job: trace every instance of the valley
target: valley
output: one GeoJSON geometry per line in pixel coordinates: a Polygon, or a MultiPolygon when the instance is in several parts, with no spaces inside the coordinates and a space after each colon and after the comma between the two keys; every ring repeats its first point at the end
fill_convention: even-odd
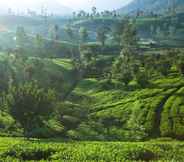
{"type": "Polygon", "coordinates": [[[15,161],[69,161],[73,162],[84,161],[96,162],[125,161],[181,162],[184,160],[183,152],[184,128],[184,13],[181,8],[184,4],[180,0],[175,1],[175,14],[168,10],[168,6],[160,7],[165,1],[149,1],[141,3],[135,0],[121,9],[100,11],[94,6],[89,12],[85,10],[77,11],[68,16],[52,15],[17,15],[12,13],[7,15],[0,15],[0,137],[0,161],[4,162],[15,161]]]}

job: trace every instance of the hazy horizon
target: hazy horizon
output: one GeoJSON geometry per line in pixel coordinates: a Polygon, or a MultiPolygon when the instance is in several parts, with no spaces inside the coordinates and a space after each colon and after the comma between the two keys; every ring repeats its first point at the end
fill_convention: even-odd
{"type": "Polygon", "coordinates": [[[10,0],[8,1],[0,0],[0,9],[5,11],[6,10],[9,8],[11,8],[15,10],[25,10],[29,8],[29,9],[38,10],[41,5],[47,5],[47,7],[49,7],[53,8],[54,5],[58,7],[56,8],[59,9],[59,7],[64,8],[64,7],[69,10],[69,9],[75,11],[83,9],[82,10],[90,11],[92,6],[96,6],[99,11],[106,10],[111,10],[120,8],[128,3],[133,0],[109,0],[107,3],[107,0],[76,0],[78,1],[72,0],[25,0],[27,1],[19,0],[10,0]]]}

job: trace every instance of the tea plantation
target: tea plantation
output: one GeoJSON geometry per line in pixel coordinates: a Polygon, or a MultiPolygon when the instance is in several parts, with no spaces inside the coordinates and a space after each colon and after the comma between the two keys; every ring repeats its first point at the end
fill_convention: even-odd
{"type": "Polygon", "coordinates": [[[154,141],[133,143],[129,142],[71,142],[73,141],[67,142],[63,142],[59,140],[53,139],[55,140],[39,140],[33,139],[29,141],[19,138],[0,138],[0,161],[4,162],[5,161],[9,162],[28,161],[56,161],[79,162],[121,162],[146,161],[175,162],[180,162],[184,161],[184,142],[171,141],[170,139],[159,139],[154,141]]]}

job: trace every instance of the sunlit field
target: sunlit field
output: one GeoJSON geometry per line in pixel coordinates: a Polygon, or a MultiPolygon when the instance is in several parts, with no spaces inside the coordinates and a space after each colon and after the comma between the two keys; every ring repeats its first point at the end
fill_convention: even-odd
{"type": "Polygon", "coordinates": [[[128,161],[126,162],[141,161],[155,161],[182,162],[184,159],[184,143],[175,141],[177,142],[166,141],[169,139],[165,139],[165,141],[161,141],[139,142],[76,142],[72,141],[68,142],[64,142],[59,140],[50,139],[46,140],[39,140],[33,139],[29,141],[24,139],[16,138],[0,138],[0,153],[1,161],[5,160],[14,162],[15,161],[21,161],[19,160],[28,161],[71,161],[76,162],[80,161],[101,162],[111,162],[109,161],[117,162],[121,162],[128,161]]]}

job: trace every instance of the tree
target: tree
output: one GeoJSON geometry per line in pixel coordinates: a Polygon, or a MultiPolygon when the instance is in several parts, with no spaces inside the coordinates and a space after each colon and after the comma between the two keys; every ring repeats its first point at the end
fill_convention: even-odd
{"type": "Polygon", "coordinates": [[[178,51],[178,55],[176,59],[176,63],[175,63],[178,71],[183,77],[184,75],[184,51],[178,51]]]}
{"type": "Polygon", "coordinates": [[[141,88],[145,88],[149,83],[148,73],[147,75],[146,71],[140,71],[142,72],[138,72],[136,75],[136,80],[138,84],[139,84],[141,88]]]}
{"type": "Polygon", "coordinates": [[[152,37],[153,35],[155,30],[153,25],[151,25],[150,28],[150,33],[152,37]]]}
{"type": "Polygon", "coordinates": [[[55,25],[51,27],[49,32],[51,39],[56,40],[60,39],[59,38],[59,26],[57,25],[55,25]]]}
{"type": "Polygon", "coordinates": [[[113,65],[112,71],[113,77],[119,80],[120,81],[121,81],[127,86],[129,82],[133,79],[133,76],[131,67],[129,63],[128,57],[125,56],[127,55],[121,55],[115,62],[113,65]]]}
{"type": "Polygon", "coordinates": [[[107,40],[107,34],[109,29],[105,27],[101,27],[97,29],[97,39],[100,43],[101,41],[102,46],[106,45],[105,44],[106,38],[107,40]]]}
{"type": "Polygon", "coordinates": [[[129,85],[127,84],[133,79],[134,75],[138,73],[139,71],[139,61],[137,58],[137,46],[138,48],[137,41],[137,35],[136,30],[133,24],[131,23],[127,23],[124,28],[122,35],[122,42],[123,48],[121,51],[120,57],[116,60],[114,64],[112,69],[114,77],[119,80],[123,81],[125,85],[129,85]]]}
{"type": "Polygon", "coordinates": [[[66,32],[70,40],[72,40],[74,36],[73,30],[72,29],[70,25],[67,25],[65,28],[65,32],[66,32]]]}
{"type": "Polygon", "coordinates": [[[91,50],[88,48],[84,46],[81,46],[80,49],[80,53],[81,57],[80,55],[82,63],[86,68],[89,64],[90,64],[93,58],[93,54],[91,50]]]}
{"type": "Polygon", "coordinates": [[[47,91],[39,87],[38,86],[35,82],[31,82],[33,83],[26,83],[17,87],[12,87],[7,95],[7,101],[6,101],[9,108],[9,112],[13,117],[14,119],[20,123],[24,130],[24,133],[25,137],[29,137],[32,130],[33,131],[35,128],[43,126],[44,122],[44,121],[48,120],[50,116],[53,112],[54,110],[53,108],[55,99],[55,95],[53,91],[49,90],[47,91]]]}
{"type": "Polygon", "coordinates": [[[18,28],[17,26],[16,35],[16,45],[19,47],[23,48],[25,46],[27,39],[26,33],[24,29],[24,27],[20,26],[18,28]]]}
{"type": "Polygon", "coordinates": [[[167,76],[168,75],[172,65],[171,64],[170,60],[166,59],[162,59],[157,65],[158,66],[158,70],[162,75],[167,76]]]}
{"type": "Polygon", "coordinates": [[[59,38],[59,26],[58,25],[54,25],[54,40],[58,40],[59,38]]]}
{"type": "Polygon", "coordinates": [[[73,19],[77,18],[76,17],[76,12],[71,13],[73,14],[73,19]]]}
{"type": "Polygon", "coordinates": [[[12,74],[13,68],[12,70],[11,62],[8,60],[10,59],[9,56],[6,56],[0,60],[0,79],[1,77],[0,82],[0,89],[1,91],[8,90],[8,86],[9,87],[12,80],[12,74]]]}
{"type": "Polygon", "coordinates": [[[176,0],[169,0],[169,4],[170,2],[169,7],[171,9],[169,9],[171,13],[172,16],[174,17],[176,14],[176,0]]]}
{"type": "Polygon", "coordinates": [[[93,16],[96,16],[97,10],[97,9],[94,5],[92,8],[92,12],[93,16]]]}
{"type": "Polygon", "coordinates": [[[161,29],[159,25],[156,29],[156,35],[155,33],[156,37],[158,37],[159,38],[161,34],[161,29]]]}
{"type": "Polygon", "coordinates": [[[136,28],[134,24],[129,22],[124,26],[123,34],[122,32],[122,37],[121,41],[123,46],[124,47],[133,49],[134,47],[134,49],[137,48],[138,44],[137,43],[138,40],[136,28]]]}
{"type": "Polygon", "coordinates": [[[125,27],[128,22],[128,19],[126,18],[120,21],[114,26],[113,31],[113,37],[116,42],[117,42],[120,46],[122,42],[121,41],[122,34],[125,27]]]}
{"type": "Polygon", "coordinates": [[[81,27],[79,31],[80,38],[82,42],[83,43],[87,41],[88,37],[88,32],[86,28],[82,27],[81,27]]]}
{"type": "Polygon", "coordinates": [[[45,45],[43,37],[39,34],[37,34],[35,40],[35,47],[37,51],[37,52],[39,55],[40,56],[44,55],[43,54],[44,49],[45,45]]]}
{"type": "Polygon", "coordinates": [[[176,30],[174,26],[169,26],[169,35],[172,39],[174,37],[176,30]]]}
{"type": "Polygon", "coordinates": [[[88,15],[87,14],[84,10],[80,10],[78,14],[77,15],[78,18],[84,18],[88,15]]]}

